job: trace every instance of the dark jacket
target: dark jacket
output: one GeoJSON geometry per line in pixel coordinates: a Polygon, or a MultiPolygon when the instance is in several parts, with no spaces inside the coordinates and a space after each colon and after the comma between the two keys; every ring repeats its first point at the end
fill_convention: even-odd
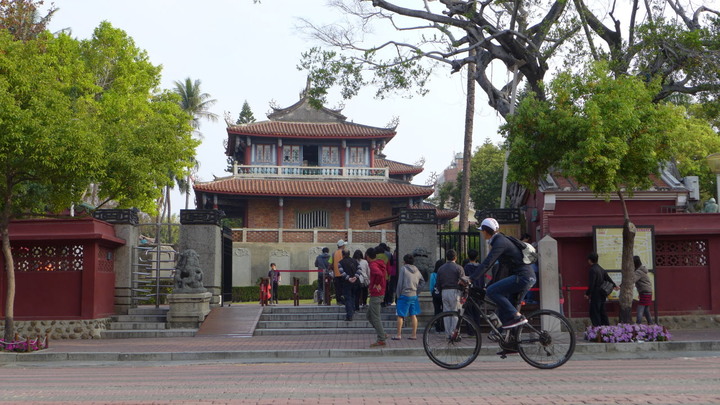
{"type": "Polygon", "coordinates": [[[331,257],[329,253],[321,253],[321,254],[317,256],[315,262],[315,266],[318,270],[318,273],[322,271],[327,272],[327,270],[331,268],[331,266],[329,262],[330,257],[331,257]]]}
{"type": "Polygon", "coordinates": [[[531,265],[523,263],[523,256],[521,251],[504,235],[500,233],[496,233],[490,240],[491,249],[486,258],[480,264],[480,269],[474,273],[471,279],[474,285],[483,285],[483,277],[487,271],[491,269],[497,260],[501,267],[507,267],[509,270],[509,275],[521,275],[535,278],[534,272],[531,265]]]}
{"type": "Polygon", "coordinates": [[[615,287],[616,285],[614,282],[603,268],[599,264],[595,263],[590,267],[589,271],[588,288],[586,291],[586,295],[592,298],[606,297],[602,291],[601,291],[600,287],[605,280],[610,281],[615,287]]]}
{"type": "Polygon", "coordinates": [[[465,275],[462,267],[454,262],[447,262],[438,269],[437,274],[436,287],[440,291],[447,289],[459,289],[458,282],[461,277],[465,275]]]}
{"type": "Polygon", "coordinates": [[[339,266],[339,271],[341,276],[344,281],[349,283],[349,278],[355,277],[357,270],[358,266],[358,262],[356,260],[349,257],[345,257],[340,261],[339,266]]]}

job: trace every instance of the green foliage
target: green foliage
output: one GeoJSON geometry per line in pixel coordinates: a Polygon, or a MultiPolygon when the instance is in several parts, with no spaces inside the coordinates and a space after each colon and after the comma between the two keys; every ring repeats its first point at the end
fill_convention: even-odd
{"type": "Polygon", "coordinates": [[[0,209],[3,213],[1,224],[6,227],[9,220],[20,215],[37,214],[61,210],[69,206],[72,201],[77,201],[95,172],[102,167],[102,152],[92,126],[95,106],[93,96],[97,89],[93,83],[93,78],[84,68],[78,43],[65,34],[54,37],[49,34],[41,34],[38,38],[24,42],[14,40],[6,31],[0,31],[0,48],[3,54],[0,62],[0,164],[3,168],[0,184],[0,209]]]}
{"type": "Polygon", "coordinates": [[[302,59],[300,64],[296,69],[309,71],[310,88],[308,90],[308,94],[310,98],[310,104],[319,109],[325,103],[328,89],[336,84],[342,86],[342,94],[343,98],[348,99],[356,95],[362,86],[366,84],[362,76],[362,70],[361,65],[349,58],[343,56],[339,56],[336,52],[330,51],[325,51],[319,48],[312,48],[301,55],[302,59]]]}
{"type": "MultiPolygon", "coordinates": [[[[232,302],[259,302],[259,286],[247,286],[243,287],[232,287],[232,302]]],[[[311,285],[299,285],[298,295],[300,299],[313,299],[314,292],[317,290],[317,281],[314,281],[311,285]]],[[[278,296],[279,300],[289,300],[293,299],[293,285],[280,285],[278,289],[278,296]]]]}
{"type": "Polygon", "coordinates": [[[696,121],[688,125],[684,108],[664,103],[652,103],[658,88],[637,78],[628,76],[611,77],[605,64],[596,64],[583,75],[560,74],[548,88],[548,101],[540,101],[533,97],[525,98],[503,128],[511,148],[508,164],[512,170],[511,178],[533,188],[540,176],[555,169],[587,186],[598,195],[609,195],[626,187],[629,193],[638,188],[647,188],[650,184],[649,174],[658,172],[659,164],[683,156],[688,156],[699,151],[693,145],[699,134],[706,134],[707,127],[696,121]]]}
{"type": "Polygon", "coordinates": [[[17,40],[25,41],[37,38],[46,28],[50,20],[57,9],[52,4],[45,16],[40,17],[38,10],[45,2],[41,0],[0,0],[0,31],[7,31],[17,40]]]}
{"type": "Polygon", "coordinates": [[[256,120],[248,102],[245,100],[240,113],[237,120],[236,119],[236,124],[243,124],[252,123],[256,121],[256,120]]]}
{"type": "Polygon", "coordinates": [[[94,182],[101,184],[99,198],[107,200],[113,199],[121,207],[137,207],[146,212],[155,212],[157,208],[154,201],[161,196],[163,187],[173,185],[173,177],[183,177],[194,164],[195,147],[200,143],[193,139],[187,114],[180,108],[178,96],[168,91],[157,92],[157,87],[160,81],[160,67],[151,64],[146,53],[135,46],[134,42],[124,31],[114,28],[104,21],[95,31],[91,39],[82,42],[82,58],[100,88],[95,94],[97,114],[95,131],[102,136],[98,139],[104,154],[103,166],[94,173],[94,182]]]}
{"type": "Polygon", "coordinates": [[[470,196],[473,202],[476,211],[499,208],[500,202],[505,151],[500,147],[493,144],[490,139],[486,139],[484,143],[478,147],[472,157],[471,164],[470,196]]]}

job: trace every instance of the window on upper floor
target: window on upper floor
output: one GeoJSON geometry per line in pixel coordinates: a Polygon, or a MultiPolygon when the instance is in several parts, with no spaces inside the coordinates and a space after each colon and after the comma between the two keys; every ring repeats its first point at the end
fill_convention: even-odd
{"type": "Polygon", "coordinates": [[[283,145],[283,164],[302,164],[302,147],[299,145],[283,145]]]}
{"type": "Polygon", "coordinates": [[[303,212],[297,212],[296,217],[296,228],[299,229],[328,228],[329,228],[329,220],[330,216],[328,211],[322,210],[315,210],[317,211],[303,212]]]}
{"type": "Polygon", "coordinates": [[[331,146],[321,146],[321,165],[324,166],[335,166],[335,167],[339,166],[339,148],[331,146]]]}
{"type": "Polygon", "coordinates": [[[254,144],[255,150],[255,158],[254,160],[256,164],[270,164],[274,163],[274,145],[266,144],[254,144]]]}
{"type": "Polygon", "coordinates": [[[348,165],[353,166],[368,166],[367,157],[367,147],[348,147],[348,165]]]}

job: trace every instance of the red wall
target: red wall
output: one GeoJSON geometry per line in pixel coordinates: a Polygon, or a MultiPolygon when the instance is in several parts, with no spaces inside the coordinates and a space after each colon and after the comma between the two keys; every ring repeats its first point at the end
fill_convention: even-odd
{"type": "MultiPolygon", "coordinates": [[[[11,246],[17,251],[14,255],[16,287],[14,319],[20,320],[43,319],[96,319],[114,314],[114,292],[115,286],[114,261],[114,249],[125,242],[115,237],[113,225],[91,218],[77,218],[75,219],[14,221],[10,227],[11,246]],[[75,252],[68,255],[67,250],[75,252]]],[[[0,265],[0,315],[5,315],[6,279],[5,265],[3,259],[0,265]]]]}

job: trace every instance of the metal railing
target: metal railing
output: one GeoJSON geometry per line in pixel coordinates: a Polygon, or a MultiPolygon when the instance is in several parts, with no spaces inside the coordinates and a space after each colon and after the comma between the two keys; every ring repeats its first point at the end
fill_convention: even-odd
{"type": "Polygon", "coordinates": [[[177,253],[172,243],[164,243],[161,238],[169,242],[172,238],[172,229],[181,224],[140,224],[141,227],[152,226],[156,237],[154,241],[141,240],[139,245],[133,247],[133,259],[131,275],[131,299],[135,302],[141,302],[147,304],[153,304],[157,307],[166,303],[166,296],[172,292],[176,257],[177,253]],[[165,235],[159,230],[166,230],[165,235]]]}

